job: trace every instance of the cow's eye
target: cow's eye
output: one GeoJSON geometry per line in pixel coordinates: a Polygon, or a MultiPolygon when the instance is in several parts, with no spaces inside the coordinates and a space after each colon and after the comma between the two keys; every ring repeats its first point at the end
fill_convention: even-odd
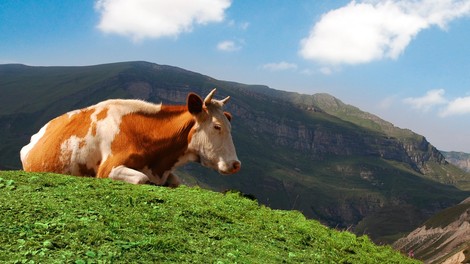
{"type": "Polygon", "coordinates": [[[220,131],[222,129],[221,125],[217,124],[215,124],[214,127],[214,129],[220,131]]]}

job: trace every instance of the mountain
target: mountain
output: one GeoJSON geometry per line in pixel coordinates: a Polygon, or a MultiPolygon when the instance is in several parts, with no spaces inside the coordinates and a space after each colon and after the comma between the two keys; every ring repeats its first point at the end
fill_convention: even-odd
{"type": "Polygon", "coordinates": [[[415,257],[428,263],[469,263],[470,259],[470,197],[457,205],[446,209],[440,212],[429,219],[422,225],[413,231],[407,236],[398,240],[394,243],[394,247],[398,250],[405,252],[412,250],[414,251],[415,257]],[[450,260],[447,262],[443,261],[450,260]]]}
{"type": "Polygon", "coordinates": [[[450,163],[422,136],[397,127],[355,107],[345,104],[335,97],[325,94],[305,95],[275,90],[261,85],[249,85],[217,80],[207,76],[175,67],[143,62],[125,62],[83,67],[33,67],[22,65],[0,65],[0,169],[20,169],[18,153],[20,149],[41,126],[54,117],[70,110],[84,107],[109,98],[138,98],[158,103],[183,104],[189,91],[205,96],[214,86],[218,88],[217,97],[232,96],[227,108],[233,114],[232,131],[239,158],[243,164],[241,172],[232,176],[223,176],[195,164],[190,164],[179,170],[179,174],[186,184],[199,186],[218,191],[234,189],[255,197],[260,203],[274,208],[299,210],[307,217],[317,219],[327,225],[338,228],[347,228],[358,234],[366,233],[376,242],[391,242],[417,227],[428,218],[439,211],[456,204],[470,195],[470,175],[450,163]]]}
{"type": "Polygon", "coordinates": [[[455,165],[463,170],[467,172],[470,172],[470,155],[469,153],[459,152],[447,152],[441,151],[441,152],[449,162],[455,165]]]}

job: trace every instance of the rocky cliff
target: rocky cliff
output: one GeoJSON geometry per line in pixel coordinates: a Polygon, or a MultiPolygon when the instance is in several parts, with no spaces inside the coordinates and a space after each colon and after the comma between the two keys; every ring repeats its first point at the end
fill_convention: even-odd
{"type": "Polygon", "coordinates": [[[448,263],[469,263],[464,260],[470,260],[470,197],[457,205],[440,212],[428,220],[421,226],[413,231],[407,236],[398,240],[394,243],[394,247],[399,250],[405,252],[414,251],[415,257],[422,260],[426,263],[441,263],[447,259],[449,259],[448,263]],[[462,260],[458,261],[459,257],[462,260]]]}

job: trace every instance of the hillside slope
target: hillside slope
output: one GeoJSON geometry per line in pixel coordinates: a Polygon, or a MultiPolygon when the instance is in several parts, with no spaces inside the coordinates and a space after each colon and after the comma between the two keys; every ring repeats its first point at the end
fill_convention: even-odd
{"type": "MultiPolygon", "coordinates": [[[[423,225],[413,231],[407,236],[398,240],[394,243],[394,247],[398,250],[405,251],[414,250],[416,257],[428,263],[441,263],[446,259],[454,257],[453,255],[462,256],[468,261],[460,263],[467,263],[470,259],[470,196],[458,205],[445,209],[426,221],[423,225]]],[[[461,262],[452,262],[456,264],[461,262]]]]}
{"type": "Polygon", "coordinates": [[[358,237],[348,232],[339,232],[328,228],[313,220],[307,220],[299,212],[276,211],[260,206],[255,202],[242,197],[235,193],[221,194],[197,188],[184,187],[173,189],[164,187],[133,185],[115,181],[48,174],[0,171],[0,210],[2,214],[0,221],[0,262],[15,263],[110,263],[276,263],[418,263],[404,257],[390,248],[376,246],[366,237],[358,237]]]}
{"type": "Polygon", "coordinates": [[[422,136],[396,128],[377,118],[373,118],[329,95],[303,95],[274,90],[264,86],[243,84],[216,80],[210,77],[178,68],[143,62],[128,62],[84,67],[30,67],[22,65],[0,65],[0,138],[0,168],[11,169],[20,168],[18,155],[20,148],[28,142],[31,135],[50,119],[67,111],[87,106],[108,98],[139,98],[154,102],[183,104],[189,91],[205,96],[214,87],[218,88],[218,97],[232,96],[231,100],[227,107],[234,117],[232,124],[234,141],[243,167],[241,172],[230,177],[222,176],[196,164],[188,165],[179,171],[186,183],[218,191],[235,189],[255,196],[259,202],[273,208],[300,210],[307,217],[317,219],[332,227],[349,228],[359,234],[367,233],[376,241],[389,242],[412,230],[436,212],[458,203],[470,194],[454,186],[464,186],[470,177],[462,171],[445,161],[437,150],[422,136]]]}

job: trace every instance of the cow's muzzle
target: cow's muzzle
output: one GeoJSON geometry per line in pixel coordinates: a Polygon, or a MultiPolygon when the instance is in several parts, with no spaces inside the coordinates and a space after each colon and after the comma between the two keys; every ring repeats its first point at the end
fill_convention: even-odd
{"type": "Polygon", "coordinates": [[[239,172],[241,168],[241,162],[237,160],[229,162],[225,164],[223,165],[225,166],[219,166],[219,173],[229,175],[229,174],[233,174],[239,172]]]}

